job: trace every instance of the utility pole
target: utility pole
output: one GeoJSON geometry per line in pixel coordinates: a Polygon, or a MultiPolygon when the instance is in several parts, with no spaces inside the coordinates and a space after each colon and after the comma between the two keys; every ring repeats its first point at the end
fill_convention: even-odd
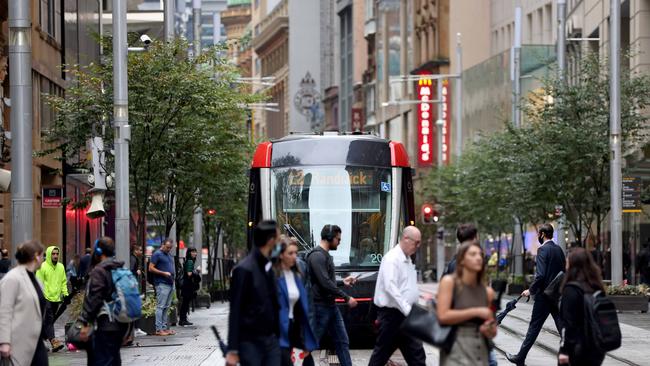
{"type": "MultiPolygon", "coordinates": [[[[521,79],[520,75],[521,69],[521,21],[522,15],[521,0],[515,0],[514,36],[512,64],[513,69],[511,74],[512,78],[513,89],[512,106],[513,120],[515,128],[521,128],[521,116],[519,103],[521,95],[521,79]]],[[[514,257],[515,273],[516,276],[523,276],[523,256],[524,246],[520,223],[518,218],[515,218],[515,226],[513,242],[514,251],[513,253],[514,257]]]]}
{"type": "MultiPolygon", "coordinates": [[[[11,191],[12,212],[11,227],[12,253],[16,254],[16,249],[21,242],[33,239],[33,203],[32,180],[32,90],[31,37],[31,16],[30,1],[20,0],[9,0],[9,43],[10,91],[12,105],[10,118],[12,138],[11,151],[12,164],[11,191]]],[[[11,261],[15,263],[14,255],[11,261]]]]}
{"type": "MultiPolygon", "coordinates": [[[[203,232],[203,225],[202,208],[197,201],[197,206],[194,211],[193,220],[193,243],[198,252],[197,260],[201,266],[202,264],[203,232]]],[[[197,58],[201,55],[201,10],[202,0],[193,0],[193,27],[194,39],[193,43],[194,57],[197,58]]]]}
{"type": "MultiPolygon", "coordinates": [[[[436,79],[437,87],[437,97],[438,101],[437,106],[437,119],[436,123],[437,129],[437,169],[441,169],[443,164],[443,151],[442,147],[443,141],[442,132],[445,121],[443,118],[443,102],[442,104],[443,97],[442,92],[443,90],[442,85],[443,79],[436,79]]],[[[441,231],[442,225],[438,224],[438,234],[436,237],[436,275],[439,283],[444,271],[445,262],[444,231],[441,231]]]]}
{"type": "Polygon", "coordinates": [[[620,108],[620,0],[610,0],[610,58],[610,149],[610,195],[611,203],[610,220],[611,242],[611,274],[612,285],[621,285],[623,281],[622,274],[623,270],[622,264],[622,193],[621,131],[620,108]]]}
{"type": "Polygon", "coordinates": [[[201,12],[202,0],[193,0],[193,30],[194,36],[193,45],[194,57],[198,57],[201,52],[201,12]]]}
{"type": "Polygon", "coordinates": [[[456,56],[456,67],[458,76],[456,79],[457,82],[455,87],[456,111],[456,158],[460,158],[462,151],[462,100],[462,56],[461,33],[457,33],[456,56]]]}
{"type": "Polygon", "coordinates": [[[127,41],[126,6],[126,1],[114,1],[112,10],[113,22],[113,59],[114,109],[113,114],[114,120],[115,136],[114,143],[116,180],[115,178],[116,214],[115,223],[116,229],[115,238],[117,259],[128,263],[130,255],[129,245],[130,239],[129,211],[129,151],[130,129],[128,122],[128,92],[127,61],[128,45],[127,41]]]}
{"type": "MultiPolygon", "coordinates": [[[[558,78],[563,84],[566,80],[565,73],[565,67],[566,63],[565,59],[566,45],[566,0],[557,0],[558,16],[557,41],[557,48],[558,78]]],[[[566,251],[565,222],[565,217],[564,212],[561,206],[557,206],[560,208],[560,215],[557,221],[557,235],[559,244],[562,249],[566,251]]],[[[563,103],[559,99],[556,103],[563,103]]]]}
{"type": "Polygon", "coordinates": [[[164,0],[164,32],[165,42],[170,43],[174,38],[174,0],[164,0]]]}
{"type": "Polygon", "coordinates": [[[218,10],[213,13],[213,45],[218,45],[221,40],[221,14],[218,10]]]}

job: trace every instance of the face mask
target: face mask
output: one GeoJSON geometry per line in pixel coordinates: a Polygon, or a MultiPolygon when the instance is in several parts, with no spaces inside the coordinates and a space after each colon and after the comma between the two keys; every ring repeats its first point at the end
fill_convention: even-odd
{"type": "Polygon", "coordinates": [[[538,238],[538,240],[539,244],[543,244],[545,240],[543,239],[545,239],[543,235],[539,235],[538,238]]]}
{"type": "Polygon", "coordinates": [[[271,253],[271,258],[278,258],[281,252],[282,248],[282,244],[281,242],[277,242],[271,253]]]}

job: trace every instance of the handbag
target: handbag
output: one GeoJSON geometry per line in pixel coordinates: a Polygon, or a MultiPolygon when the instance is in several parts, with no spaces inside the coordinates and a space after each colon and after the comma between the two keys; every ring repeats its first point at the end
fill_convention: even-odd
{"type": "Polygon", "coordinates": [[[91,325],[88,337],[88,341],[82,341],[80,338],[80,331],[83,326],[81,322],[77,321],[72,324],[66,333],[66,343],[70,343],[74,345],[78,349],[88,349],[90,346],[90,341],[92,337],[93,333],[93,328],[91,325]]]}
{"type": "Polygon", "coordinates": [[[441,325],[438,320],[434,301],[432,300],[427,308],[417,304],[413,305],[411,311],[401,325],[401,329],[405,334],[441,349],[448,353],[451,349],[456,339],[456,327],[441,325]]]}

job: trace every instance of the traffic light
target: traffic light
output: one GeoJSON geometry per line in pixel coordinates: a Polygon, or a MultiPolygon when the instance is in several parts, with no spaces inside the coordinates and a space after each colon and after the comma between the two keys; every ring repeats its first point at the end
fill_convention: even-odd
{"type": "Polygon", "coordinates": [[[437,222],[438,222],[439,218],[438,212],[437,212],[432,204],[422,204],[422,223],[426,225],[431,225],[437,222]]]}
{"type": "Polygon", "coordinates": [[[215,216],[216,214],[216,210],[214,209],[208,209],[207,212],[208,216],[215,216]]]}

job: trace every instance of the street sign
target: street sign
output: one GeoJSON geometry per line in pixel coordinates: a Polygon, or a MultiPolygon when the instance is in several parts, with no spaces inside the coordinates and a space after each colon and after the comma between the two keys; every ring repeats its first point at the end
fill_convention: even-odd
{"type": "Polygon", "coordinates": [[[48,186],[46,187],[42,187],[42,208],[61,208],[63,199],[63,186],[48,186]]]}
{"type": "Polygon", "coordinates": [[[641,187],[642,183],[640,177],[622,177],[622,205],[623,213],[638,213],[642,212],[641,199],[641,187]]]}

